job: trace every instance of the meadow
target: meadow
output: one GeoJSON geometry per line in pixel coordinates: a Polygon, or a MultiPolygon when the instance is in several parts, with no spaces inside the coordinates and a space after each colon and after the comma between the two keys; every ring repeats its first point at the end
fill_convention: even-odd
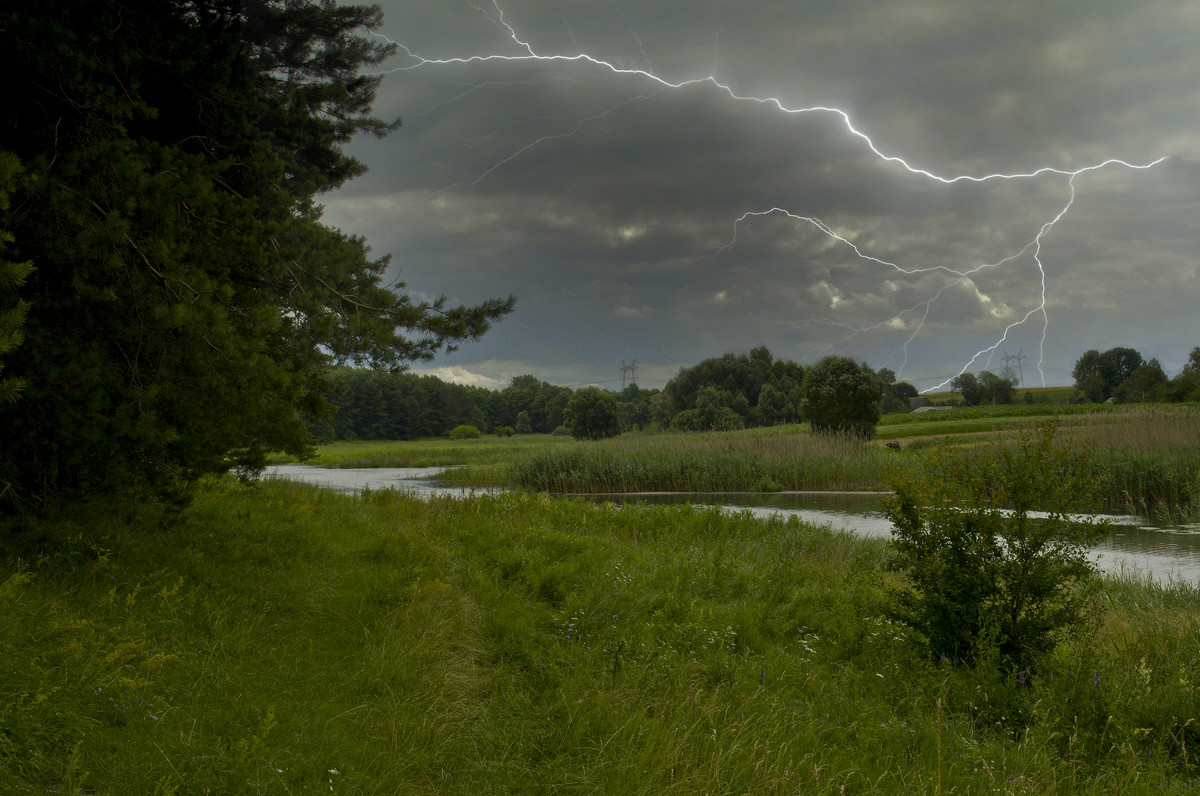
{"type": "MultiPolygon", "coordinates": [[[[899,468],[918,466],[936,439],[953,456],[1045,419],[1036,413],[1006,418],[968,414],[885,425],[903,432],[940,427],[942,436],[906,432],[899,452],[877,442],[811,437],[801,426],[714,434],[631,434],[595,444],[550,436],[339,444],[320,451],[326,466],[458,466],[451,478],[520,487],[508,493],[424,501],[389,490],[349,496],[286,482],[204,481],[186,509],[100,500],[26,526],[0,527],[0,793],[792,794],[1191,793],[1200,787],[1200,587],[1103,576],[1090,587],[1092,620],[1064,636],[1035,670],[1013,671],[935,659],[889,613],[899,582],[888,543],[800,523],[688,506],[598,503],[546,494],[654,488],[878,488],[899,468]]],[[[1060,434],[1094,454],[1107,491],[1132,504],[1138,494],[1183,512],[1196,505],[1197,408],[1119,408],[1060,416],[1060,434]]]]}
{"type": "Polygon", "coordinates": [[[599,504],[519,493],[424,502],[385,490],[356,498],[280,481],[251,486],[224,480],[205,483],[183,513],[102,502],[41,525],[38,536],[5,537],[0,630],[0,791],[7,793],[213,793],[580,794],[1189,793],[1200,787],[1200,597],[1195,586],[1106,579],[1094,588],[1095,623],[1060,644],[1037,673],[1003,673],[930,659],[887,611],[896,576],[887,569],[888,544],[800,524],[689,507],[599,504]]]}

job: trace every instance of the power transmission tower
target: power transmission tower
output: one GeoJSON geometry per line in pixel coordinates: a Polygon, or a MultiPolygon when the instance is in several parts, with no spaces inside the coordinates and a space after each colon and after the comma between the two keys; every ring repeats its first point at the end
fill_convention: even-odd
{"type": "Polygon", "coordinates": [[[636,359],[630,364],[626,364],[623,359],[621,367],[622,379],[622,392],[624,392],[626,384],[625,380],[626,374],[631,374],[632,377],[630,381],[636,383],[636,377],[637,365],[636,359]]]}
{"type": "Polygon", "coordinates": [[[1013,371],[1010,363],[1014,360],[1017,362],[1018,385],[1023,384],[1023,369],[1022,364],[1025,357],[1022,349],[1015,355],[1009,355],[1005,350],[1004,358],[1006,370],[1011,374],[1013,371]]]}

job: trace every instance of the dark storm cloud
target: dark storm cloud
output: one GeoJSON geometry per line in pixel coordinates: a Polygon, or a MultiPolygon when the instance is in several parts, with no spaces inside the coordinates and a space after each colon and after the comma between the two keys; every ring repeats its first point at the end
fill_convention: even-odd
{"type": "Polygon", "coordinates": [[[386,1],[383,33],[425,59],[529,55],[501,26],[499,16],[541,55],[588,54],[619,69],[646,70],[671,83],[717,77],[678,88],[583,61],[492,61],[425,65],[402,52],[390,63],[376,103],[380,116],[402,115],[406,126],[386,140],[356,142],[352,149],[372,170],[327,200],[327,219],[390,253],[411,289],[467,302],[515,292],[519,309],[481,341],[448,358],[445,363],[488,377],[528,371],[563,382],[607,381],[627,358],[645,363],[638,380],[652,387],[685,363],[766,343],[777,356],[808,360],[832,350],[898,369],[927,387],[954,374],[978,352],[1001,341],[1010,349],[1040,349],[1044,324],[1052,382],[1084,349],[1131,345],[1175,368],[1196,343],[1198,158],[1200,119],[1200,12],[1194,4],[1105,2],[725,2],[517,1],[495,5],[447,0],[386,1]],[[1086,167],[1114,157],[1141,164],[1166,155],[1174,159],[1145,172],[1114,166],[1077,176],[1071,212],[1046,229],[1073,199],[1065,175],[947,185],[883,160],[833,112],[785,113],[771,103],[733,100],[729,94],[775,98],[792,110],[821,104],[842,109],[880,151],[943,177],[1086,167]],[[1041,304],[1043,272],[1049,313],[1008,330],[1041,304]]]}

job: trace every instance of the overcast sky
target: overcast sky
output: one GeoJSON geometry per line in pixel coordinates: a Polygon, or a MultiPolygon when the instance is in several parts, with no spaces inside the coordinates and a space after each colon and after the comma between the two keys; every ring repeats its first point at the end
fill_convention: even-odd
{"type": "Polygon", "coordinates": [[[775,356],[808,363],[834,352],[892,369],[925,391],[965,370],[999,372],[1010,354],[1029,385],[1070,383],[1073,363],[1085,349],[1133,346],[1176,374],[1200,336],[1200,3],[1150,0],[823,0],[508,0],[384,0],[383,35],[402,45],[379,89],[376,115],[403,118],[404,126],[386,139],[356,141],[350,149],[371,171],[325,199],[327,223],[366,237],[417,297],[447,296],[457,304],[516,294],[517,309],[484,337],[430,366],[444,378],[500,388],[523,372],[557,384],[621,387],[621,363],[638,362],[637,383],[653,388],[700,359],[767,345],[775,356]]]}

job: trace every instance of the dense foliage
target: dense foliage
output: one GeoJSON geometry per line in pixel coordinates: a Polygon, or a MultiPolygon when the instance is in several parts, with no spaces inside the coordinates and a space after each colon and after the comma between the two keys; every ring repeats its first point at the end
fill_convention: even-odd
{"type": "Polygon", "coordinates": [[[0,498],[7,508],[36,509],[57,497],[126,488],[161,493],[204,472],[261,465],[265,450],[302,451],[308,442],[302,415],[321,413],[328,361],[396,365],[478,336],[511,308],[511,299],[449,309],[443,300],[418,304],[382,283],[388,258],[372,259],[365,241],[322,225],[315,196],[364,171],[341,147],[358,133],[385,134],[398,124],[369,115],[378,79],[361,74],[394,50],[369,34],[381,22],[378,8],[275,0],[164,0],[118,4],[67,0],[51,4],[20,3],[0,11],[0,65],[10,79],[0,111],[0,146],[23,165],[0,221],[13,260],[36,267],[21,287],[8,275],[0,286],[0,311],[12,318],[13,293],[27,304],[23,344],[4,353],[5,374],[25,385],[21,401],[0,407],[0,498]]]}
{"type": "MultiPolygon", "coordinates": [[[[564,410],[574,391],[527,375],[513,377],[508,385],[499,390],[443,382],[435,377],[357,368],[342,368],[333,372],[328,400],[338,409],[335,415],[310,426],[318,441],[378,439],[382,440],[442,436],[457,423],[468,423],[488,434],[508,426],[517,434],[545,434],[564,429],[564,410]]],[[[673,413],[670,390],[646,389],[630,383],[621,392],[610,392],[617,404],[622,430],[722,431],[781,424],[785,418],[798,419],[799,387],[788,393],[769,380],[760,386],[755,407],[741,393],[735,398],[717,382],[698,386],[691,408],[673,413]],[[736,407],[748,412],[744,417],[736,407]]],[[[1093,406],[1060,403],[1072,390],[1064,387],[1060,396],[1026,391],[1021,407],[1012,406],[1017,392],[1011,379],[983,371],[978,374],[965,373],[954,380],[953,389],[962,395],[958,413],[910,414],[909,400],[917,397],[917,390],[909,383],[897,382],[893,372],[885,368],[874,371],[882,391],[880,424],[953,421],[971,418],[1066,414],[1096,410],[1093,406]]],[[[1188,364],[1176,378],[1167,380],[1156,360],[1150,360],[1117,388],[1117,402],[1140,403],[1195,391],[1200,399],[1200,367],[1188,364]]],[[[714,378],[728,365],[735,373],[746,362],[767,360],[770,353],[758,348],[754,357],[727,355],[705,361],[695,369],[714,378]]],[[[791,364],[773,361],[772,367],[790,373],[791,364]]],[[[685,381],[696,378],[692,369],[684,369],[685,381]]],[[[667,386],[674,391],[681,383],[674,378],[667,386]]],[[[1200,364],[1200,348],[1193,357],[1200,364]]]]}
{"type": "Polygon", "coordinates": [[[726,430],[743,427],[767,426],[798,421],[798,390],[803,378],[803,368],[791,360],[776,360],[766,346],[760,346],[743,355],[728,354],[704,360],[693,367],[682,368],[663,388],[670,401],[671,427],[680,430],[726,430]]]}
{"type": "Polygon", "coordinates": [[[1098,403],[1110,400],[1123,403],[1148,402],[1200,402],[1200,347],[1194,348],[1180,372],[1173,378],[1168,378],[1160,362],[1156,359],[1145,360],[1140,352],[1129,347],[1116,347],[1103,352],[1087,350],[1077,361],[1073,369],[1075,387],[1087,400],[1098,403]]]}
{"type": "MultiPolygon", "coordinates": [[[[576,392],[570,388],[553,385],[529,375],[514,376],[508,386],[500,390],[444,382],[435,376],[357,368],[338,368],[330,374],[327,398],[336,410],[332,416],[309,425],[314,437],[321,441],[346,440],[404,440],[443,435],[457,424],[469,424],[489,434],[508,427],[518,434],[550,434],[564,425],[566,405],[576,392]]],[[[621,430],[644,428],[651,424],[650,400],[661,393],[657,390],[645,390],[632,383],[622,393],[609,393],[617,403],[621,430]]]]}
{"type": "Polygon", "coordinates": [[[486,428],[511,427],[518,430],[526,425],[520,422],[520,414],[525,411],[528,422],[528,433],[550,433],[564,423],[564,411],[574,392],[569,388],[555,385],[542,381],[531,375],[520,375],[512,378],[509,385],[501,391],[484,391],[476,393],[479,407],[486,417],[486,428]]]}
{"type": "Polygon", "coordinates": [[[802,387],[802,414],[814,433],[827,434],[843,434],[865,438],[872,438],[881,415],[880,403],[884,390],[883,382],[866,363],[859,364],[849,357],[827,356],[805,371],[802,387]]]}
{"type": "Polygon", "coordinates": [[[1112,397],[1118,386],[1122,383],[1144,364],[1143,356],[1136,350],[1126,347],[1115,347],[1102,353],[1096,350],[1088,350],[1077,361],[1072,372],[1076,387],[1091,401],[1100,402],[1112,397]]]}
{"type": "MultiPolygon", "coordinates": [[[[16,348],[23,342],[23,326],[28,304],[16,297],[17,291],[26,281],[33,269],[31,262],[14,262],[4,259],[4,248],[12,242],[12,236],[0,226],[0,358],[16,348]]],[[[10,153],[0,152],[0,213],[8,210],[9,202],[8,195],[20,170],[20,163],[10,153]]],[[[24,388],[24,380],[16,378],[0,378],[0,405],[15,402],[24,388]]],[[[3,370],[4,360],[0,359],[0,374],[3,370]]]]}
{"type": "Polygon", "coordinates": [[[564,414],[564,424],[574,438],[593,440],[615,436],[621,433],[621,419],[616,399],[611,393],[595,387],[589,387],[577,391],[571,398],[566,407],[564,414]]]}
{"type": "Polygon", "coordinates": [[[319,441],[348,440],[407,440],[430,436],[443,436],[456,426],[465,424],[480,428],[486,427],[487,390],[444,382],[436,377],[365,369],[339,368],[328,378],[333,389],[327,398],[335,409],[333,415],[312,425],[313,436],[319,441]]]}
{"type": "Polygon", "coordinates": [[[965,372],[954,378],[951,383],[951,391],[961,393],[962,403],[967,406],[975,406],[983,404],[1000,405],[1013,403],[1015,393],[1016,379],[1003,377],[986,370],[977,375],[965,372]]]}
{"type": "Polygon", "coordinates": [[[1068,445],[1056,442],[1056,429],[1051,425],[1023,433],[1019,444],[991,443],[966,456],[954,457],[934,453],[919,471],[901,476],[884,506],[894,525],[895,567],[906,576],[906,585],[896,593],[896,616],[926,638],[931,654],[973,664],[988,659],[1007,667],[1027,670],[1066,632],[1082,627],[1087,616],[1087,595],[1083,588],[1097,573],[1087,551],[1107,528],[1102,522],[1071,515],[1094,491],[1086,460],[1068,445]],[[1035,520],[1032,512],[1046,512],[1035,520]]]}

